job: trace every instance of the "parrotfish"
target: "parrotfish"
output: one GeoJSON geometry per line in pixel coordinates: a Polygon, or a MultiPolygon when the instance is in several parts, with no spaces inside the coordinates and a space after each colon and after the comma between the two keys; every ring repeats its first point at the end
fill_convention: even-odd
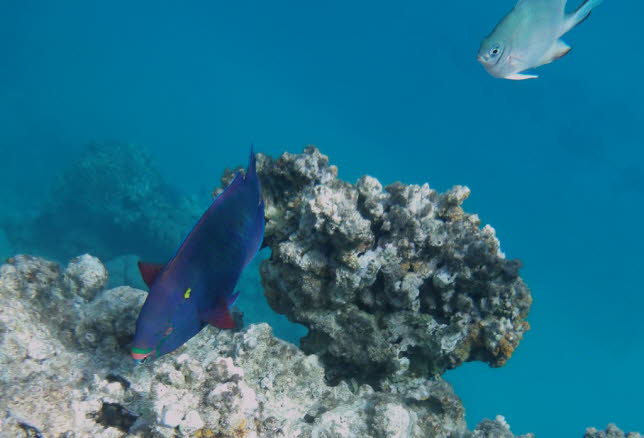
{"type": "Polygon", "coordinates": [[[150,291],[138,317],[131,355],[138,363],[155,358],[175,350],[201,331],[208,324],[224,329],[236,327],[229,310],[240,293],[234,290],[242,271],[258,251],[262,243],[265,223],[263,202],[253,149],[245,175],[239,171],[232,181],[212,203],[187,236],[170,261],[164,265],[139,262],[139,269],[150,291]]]}
{"type": "Polygon", "coordinates": [[[547,64],[566,55],[572,48],[559,38],[590,16],[593,8],[600,4],[603,0],[585,0],[573,13],[565,13],[566,0],[519,0],[513,9],[497,25],[490,35],[482,41],[478,54],[478,59],[491,76],[508,79],[519,80],[538,78],[533,74],[524,74],[520,72],[547,64]]]}

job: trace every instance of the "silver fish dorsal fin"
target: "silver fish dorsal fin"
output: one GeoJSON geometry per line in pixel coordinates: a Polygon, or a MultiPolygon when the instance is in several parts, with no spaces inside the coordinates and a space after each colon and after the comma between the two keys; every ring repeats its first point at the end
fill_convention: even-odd
{"type": "Polygon", "coordinates": [[[518,1],[515,7],[520,7],[539,8],[544,7],[554,11],[559,11],[564,12],[567,0],[518,0],[518,1]]]}

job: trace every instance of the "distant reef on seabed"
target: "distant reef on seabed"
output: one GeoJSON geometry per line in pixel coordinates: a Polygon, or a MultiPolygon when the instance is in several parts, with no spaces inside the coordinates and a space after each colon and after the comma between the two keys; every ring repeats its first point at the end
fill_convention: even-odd
{"type": "MultiPolygon", "coordinates": [[[[310,329],[299,347],[274,337],[268,324],[253,324],[241,330],[220,330],[209,326],[180,349],[144,366],[135,366],[127,355],[136,319],[146,292],[126,286],[107,289],[108,271],[98,258],[86,254],[73,259],[63,270],[58,263],[26,255],[11,257],[0,269],[0,436],[26,437],[228,437],[377,438],[513,438],[513,434],[502,416],[483,421],[472,431],[467,430],[463,405],[441,373],[475,359],[500,367],[510,358],[529,326],[526,320],[533,298],[519,275],[520,262],[506,259],[491,226],[481,226],[478,216],[466,213],[461,206],[470,190],[459,185],[441,194],[426,186],[394,184],[383,188],[374,177],[363,177],[354,185],[337,178],[337,169],[316,149],[310,146],[301,154],[283,154],[277,160],[258,154],[258,168],[266,203],[266,243],[272,254],[261,264],[261,278],[271,308],[310,329]]],[[[586,438],[625,436],[611,424],[605,432],[587,429],[586,438]]],[[[224,172],[223,185],[232,178],[232,171],[224,172]]]]}
{"type": "Polygon", "coordinates": [[[152,156],[146,148],[126,143],[95,143],[87,146],[72,163],[58,174],[38,210],[3,218],[5,231],[11,247],[20,251],[36,254],[64,262],[91,249],[93,254],[106,261],[128,254],[136,254],[146,259],[171,257],[178,244],[200,215],[206,203],[201,204],[194,198],[181,195],[171,188],[153,164],[152,156]]]}

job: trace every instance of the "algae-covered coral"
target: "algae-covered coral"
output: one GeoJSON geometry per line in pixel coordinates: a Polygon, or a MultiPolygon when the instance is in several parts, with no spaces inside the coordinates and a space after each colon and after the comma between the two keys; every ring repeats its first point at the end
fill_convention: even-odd
{"type": "Polygon", "coordinates": [[[481,360],[496,366],[504,365],[529,327],[525,319],[531,304],[530,292],[519,276],[520,262],[504,258],[492,226],[481,227],[479,218],[462,210],[461,205],[469,194],[469,188],[457,186],[442,195],[429,187],[396,183],[384,188],[374,177],[365,176],[354,185],[337,178],[337,170],[317,149],[310,147],[300,155],[285,154],[275,161],[265,156],[258,161],[267,205],[266,244],[272,248],[272,257],[262,265],[263,282],[269,302],[275,310],[308,327],[311,332],[301,341],[305,352],[321,355],[331,380],[350,376],[379,385],[380,380],[402,375],[427,377],[439,374],[466,361],[481,360]]]}

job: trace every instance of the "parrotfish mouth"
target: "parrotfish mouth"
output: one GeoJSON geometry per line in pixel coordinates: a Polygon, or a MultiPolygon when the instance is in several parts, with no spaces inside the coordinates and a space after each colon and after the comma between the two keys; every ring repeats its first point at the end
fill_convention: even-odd
{"type": "Polygon", "coordinates": [[[147,359],[153,357],[155,353],[155,349],[144,349],[136,348],[137,347],[131,349],[131,355],[134,360],[136,364],[140,364],[145,363],[147,359]]]}

